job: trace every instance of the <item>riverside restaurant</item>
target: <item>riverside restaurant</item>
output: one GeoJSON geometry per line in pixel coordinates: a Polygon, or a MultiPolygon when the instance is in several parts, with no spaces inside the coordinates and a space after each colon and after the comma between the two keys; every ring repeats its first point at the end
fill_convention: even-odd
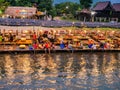
{"type": "Polygon", "coordinates": [[[119,90],[120,88],[120,36],[120,32],[119,28],[85,28],[87,27],[80,28],[72,27],[50,28],[34,26],[0,26],[0,89],[3,90],[119,90]]]}
{"type": "Polygon", "coordinates": [[[103,50],[107,51],[111,50],[115,51],[119,51],[120,49],[120,33],[119,29],[113,29],[113,30],[110,28],[103,28],[106,30],[102,30],[99,28],[77,28],[73,27],[67,28],[44,28],[42,26],[40,30],[40,27],[30,27],[29,25],[29,30],[27,27],[23,29],[20,29],[23,27],[17,27],[16,26],[17,30],[10,28],[10,26],[8,26],[9,28],[9,30],[4,28],[0,30],[0,43],[1,47],[0,50],[1,52],[14,51],[44,51],[48,50],[49,52],[52,51],[69,51],[71,50],[72,52],[81,50],[84,51],[103,51],[103,50]],[[43,28],[43,30],[41,29],[43,28]]]}

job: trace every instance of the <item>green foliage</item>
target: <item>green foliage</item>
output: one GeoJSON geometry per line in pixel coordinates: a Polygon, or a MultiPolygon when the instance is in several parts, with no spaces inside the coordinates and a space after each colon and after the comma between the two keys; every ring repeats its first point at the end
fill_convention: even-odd
{"type": "MultiPolygon", "coordinates": [[[[32,6],[34,2],[31,0],[5,0],[5,1],[10,3],[10,6],[32,6]]],[[[33,0],[35,1],[37,0],[33,0]]]]}
{"type": "Polygon", "coordinates": [[[32,6],[32,2],[31,4],[30,0],[15,0],[16,3],[15,6],[32,6]]]}
{"type": "MultiPolygon", "coordinates": [[[[68,18],[74,18],[74,17],[76,13],[76,11],[81,9],[79,4],[78,3],[68,2],[61,3],[54,6],[53,5],[53,0],[0,0],[0,5],[2,1],[3,2],[9,2],[10,6],[29,6],[29,7],[33,6],[37,7],[38,10],[44,12],[46,11],[46,15],[51,15],[53,19],[57,14],[59,16],[64,14],[67,15],[68,18]]],[[[1,6],[3,6],[2,4],[1,6]]]]}
{"type": "Polygon", "coordinates": [[[16,6],[16,2],[19,0],[5,0],[5,2],[9,2],[11,6],[16,6]]]}
{"type": "Polygon", "coordinates": [[[67,16],[62,16],[63,21],[64,20],[67,19],[67,16]]]}
{"type": "Polygon", "coordinates": [[[11,6],[31,6],[29,7],[33,6],[38,7],[36,8],[40,11],[44,11],[43,12],[46,10],[48,14],[50,13],[53,6],[52,7],[53,1],[54,0],[5,0],[5,1],[10,3],[11,6]]]}
{"type": "Polygon", "coordinates": [[[0,0],[0,3],[3,3],[4,1],[5,0],[0,0]]]}
{"type": "Polygon", "coordinates": [[[55,6],[57,13],[58,16],[65,14],[65,15],[70,14],[74,16],[76,12],[80,7],[80,5],[76,3],[69,2],[65,2],[65,3],[56,4],[55,6]]]}
{"type": "Polygon", "coordinates": [[[49,15],[53,16],[52,17],[52,21],[53,19],[57,14],[56,9],[55,7],[54,7],[50,10],[49,15]]]}
{"type": "Polygon", "coordinates": [[[82,8],[90,8],[93,1],[91,0],[80,0],[80,4],[82,8]]]}
{"type": "Polygon", "coordinates": [[[9,4],[8,2],[5,2],[5,0],[0,0],[0,9],[1,13],[0,13],[1,15],[3,11],[4,13],[4,11],[9,4]]]}

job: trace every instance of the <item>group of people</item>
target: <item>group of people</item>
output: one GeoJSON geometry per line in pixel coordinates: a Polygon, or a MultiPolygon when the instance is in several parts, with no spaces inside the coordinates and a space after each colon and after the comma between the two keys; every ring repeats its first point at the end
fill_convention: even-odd
{"type": "Polygon", "coordinates": [[[14,34],[13,36],[10,32],[7,36],[4,36],[1,32],[0,34],[0,42],[9,41],[9,42],[13,42],[14,38],[14,34]]]}
{"type": "MultiPolygon", "coordinates": [[[[79,41],[75,42],[71,40],[71,41],[64,42],[63,38],[61,41],[60,40],[58,45],[54,43],[58,40],[55,34],[52,33],[54,32],[44,32],[43,34],[39,34],[39,35],[37,38],[35,31],[32,37],[34,38],[32,38],[33,40],[33,45],[34,49],[38,49],[38,48],[47,50],[49,51],[55,49],[67,49],[71,50],[78,49],[94,49],[92,50],[101,49],[107,49],[116,48],[116,43],[115,45],[113,45],[109,42],[111,41],[99,42],[95,43],[94,40],[90,39],[88,39],[88,43],[86,44],[85,44],[81,41],[79,41]]],[[[117,46],[118,49],[120,47],[118,46],[117,46]]]]}
{"type": "MultiPolygon", "coordinates": [[[[74,42],[73,40],[69,40],[66,42],[64,42],[64,39],[60,40],[59,39],[59,44],[56,44],[57,41],[58,43],[58,38],[60,37],[56,36],[56,35],[52,29],[51,31],[49,31],[39,32],[39,34],[34,31],[32,34],[32,37],[30,33],[30,39],[32,40],[32,44],[27,46],[29,47],[29,50],[44,49],[44,50],[49,52],[49,54],[51,50],[58,49],[67,49],[71,50],[78,49],[108,49],[115,48],[119,48],[120,46],[119,44],[116,44],[116,42],[113,42],[113,46],[109,41],[102,42],[98,41],[97,43],[93,41],[95,40],[91,38],[89,39],[88,40],[86,45],[84,42],[80,41],[74,42]]],[[[0,42],[2,42],[6,41],[7,38],[7,41],[12,42],[16,40],[14,39],[18,36],[16,35],[11,34],[13,33],[8,33],[7,36],[1,33],[0,34],[0,42]]],[[[84,36],[85,38],[85,35],[84,36]]]]}

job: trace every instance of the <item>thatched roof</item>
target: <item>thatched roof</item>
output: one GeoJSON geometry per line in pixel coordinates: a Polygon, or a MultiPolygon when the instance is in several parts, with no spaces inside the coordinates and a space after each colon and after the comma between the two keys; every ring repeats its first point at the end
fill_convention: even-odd
{"type": "Polygon", "coordinates": [[[115,3],[117,4],[113,4],[113,7],[115,11],[120,12],[120,3],[115,3]]]}
{"type": "Polygon", "coordinates": [[[32,16],[36,14],[37,8],[33,7],[13,7],[12,6],[8,7],[5,11],[5,15],[6,14],[10,16],[21,17],[28,17],[32,16]]]}

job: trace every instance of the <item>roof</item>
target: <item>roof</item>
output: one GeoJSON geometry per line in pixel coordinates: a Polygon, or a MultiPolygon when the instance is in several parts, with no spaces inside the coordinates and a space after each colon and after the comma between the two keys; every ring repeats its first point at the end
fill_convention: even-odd
{"type": "Polygon", "coordinates": [[[106,1],[104,2],[98,2],[94,8],[91,10],[98,11],[103,10],[110,4],[111,5],[110,1],[106,1]]]}
{"type": "Polygon", "coordinates": [[[37,8],[33,7],[15,7],[11,6],[9,7],[5,10],[5,14],[12,16],[25,17],[27,17],[32,16],[36,14],[37,8]]]}
{"type": "Polygon", "coordinates": [[[91,14],[90,10],[88,9],[83,9],[80,11],[76,11],[77,16],[79,14],[91,14]]]}
{"type": "Polygon", "coordinates": [[[119,11],[120,13],[120,3],[116,3],[112,5],[114,6],[113,7],[115,11],[119,11]]]}
{"type": "Polygon", "coordinates": [[[88,13],[89,15],[90,11],[91,10],[86,9],[83,9],[79,12],[84,13],[88,13]]]}

